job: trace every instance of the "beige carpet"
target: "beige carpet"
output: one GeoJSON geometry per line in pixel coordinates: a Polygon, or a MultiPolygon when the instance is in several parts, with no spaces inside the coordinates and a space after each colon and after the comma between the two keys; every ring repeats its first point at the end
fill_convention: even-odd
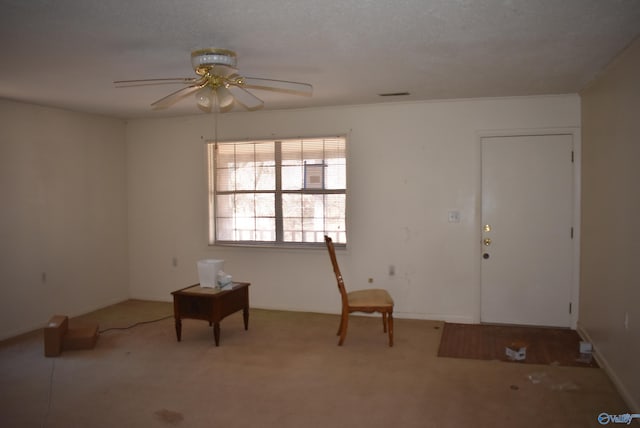
{"type": "MultiPolygon", "coordinates": [[[[177,343],[172,319],[102,333],[94,350],[68,351],[56,358],[44,358],[41,331],[0,343],[0,426],[9,427],[354,427],[598,427],[597,416],[600,412],[621,413],[629,411],[601,369],[511,364],[495,361],[479,361],[436,357],[443,322],[396,319],[394,348],[388,348],[379,318],[352,317],[344,347],[336,347],[339,316],[251,309],[248,332],[244,330],[240,312],[222,321],[220,348],[214,345],[211,329],[205,321],[183,321],[183,342],[177,343]]],[[[101,330],[154,319],[171,314],[171,304],[131,301],[85,316],[99,321],[101,330]]]]}

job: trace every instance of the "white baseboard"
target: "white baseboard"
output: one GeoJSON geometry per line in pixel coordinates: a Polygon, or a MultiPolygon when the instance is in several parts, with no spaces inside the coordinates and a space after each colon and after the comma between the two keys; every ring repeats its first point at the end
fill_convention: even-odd
{"type": "Polygon", "coordinates": [[[593,352],[595,358],[599,365],[605,372],[616,388],[629,408],[630,413],[640,413],[640,405],[633,398],[621,380],[617,375],[607,360],[605,355],[599,352],[597,344],[594,343],[585,329],[581,327],[579,323],[578,324],[576,330],[583,340],[592,344],[593,352]]]}

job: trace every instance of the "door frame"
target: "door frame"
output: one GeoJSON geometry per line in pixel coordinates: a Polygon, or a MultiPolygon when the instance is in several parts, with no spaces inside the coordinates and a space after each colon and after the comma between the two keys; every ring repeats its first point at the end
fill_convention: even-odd
{"type": "Polygon", "coordinates": [[[573,143],[574,159],[573,179],[574,183],[573,206],[573,278],[571,286],[571,301],[570,328],[576,329],[579,317],[580,263],[581,219],[581,133],[580,128],[572,127],[562,128],[510,129],[498,130],[481,130],[476,132],[476,144],[478,168],[478,173],[476,191],[477,199],[475,221],[476,233],[476,264],[474,268],[477,273],[476,298],[477,306],[474,318],[476,323],[480,323],[481,317],[481,257],[484,250],[482,244],[482,150],[482,139],[490,137],[511,137],[557,135],[571,135],[573,143]]]}

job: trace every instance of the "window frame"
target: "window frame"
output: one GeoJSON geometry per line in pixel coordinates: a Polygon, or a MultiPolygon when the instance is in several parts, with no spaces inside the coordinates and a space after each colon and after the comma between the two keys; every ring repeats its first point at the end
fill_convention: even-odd
{"type": "MultiPolygon", "coordinates": [[[[309,248],[316,249],[325,247],[324,239],[314,242],[284,241],[284,230],[283,195],[289,194],[312,195],[344,195],[344,208],[343,212],[344,224],[344,242],[337,242],[334,236],[334,247],[339,248],[346,248],[348,232],[347,210],[348,204],[348,141],[345,135],[338,136],[271,138],[243,140],[214,141],[210,140],[206,142],[206,154],[208,209],[207,215],[208,225],[208,246],[217,246],[280,248],[309,248]],[[302,155],[303,165],[303,182],[300,189],[284,189],[282,182],[282,171],[283,165],[281,145],[283,141],[297,141],[329,140],[340,139],[343,145],[343,158],[336,159],[344,159],[344,189],[325,189],[326,171],[322,173],[322,188],[313,188],[307,187],[307,166],[314,166],[319,164],[305,165],[307,160],[302,155]],[[218,204],[214,201],[221,194],[244,194],[273,194],[275,201],[275,240],[271,241],[245,240],[230,240],[218,239],[218,233],[217,226],[219,218],[218,204]],[[274,143],[275,179],[275,189],[263,190],[257,189],[255,185],[249,190],[219,191],[218,184],[217,145],[222,144],[255,144],[258,143],[274,143]]],[[[327,159],[323,153],[323,164],[326,168],[327,159]]],[[[326,227],[322,233],[331,235],[331,231],[327,232],[326,227]]],[[[301,216],[301,220],[315,217],[307,217],[301,216]]]]}

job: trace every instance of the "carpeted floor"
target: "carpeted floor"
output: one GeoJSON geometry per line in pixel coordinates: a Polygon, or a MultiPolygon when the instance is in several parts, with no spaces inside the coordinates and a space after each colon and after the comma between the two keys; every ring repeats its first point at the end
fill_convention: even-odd
{"type": "Polygon", "coordinates": [[[435,321],[395,319],[395,346],[389,348],[378,317],[351,317],[345,345],[337,347],[338,315],[334,315],[250,309],[249,331],[244,330],[241,312],[231,315],[222,322],[220,347],[215,346],[211,327],[204,321],[184,320],[182,342],[177,342],[172,318],[121,330],[106,330],[171,315],[171,303],[128,301],[82,317],[98,321],[102,332],[94,349],[63,352],[58,358],[44,358],[42,330],[0,343],[0,427],[106,427],[182,427],[187,428],[214,427],[343,428],[366,427],[438,428],[481,427],[537,428],[542,427],[599,427],[597,420],[599,413],[622,414],[629,410],[602,369],[529,364],[436,357],[444,323],[435,321]]]}
{"type": "Polygon", "coordinates": [[[588,360],[581,356],[579,350],[580,338],[576,331],[568,329],[519,326],[445,323],[438,352],[438,357],[468,358],[472,359],[510,361],[506,354],[505,348],[514,343],[521,343],[526,346],[525,359],[516,362],[523,363],[585,367],[599,367],[594,359],[588,360]]]}

